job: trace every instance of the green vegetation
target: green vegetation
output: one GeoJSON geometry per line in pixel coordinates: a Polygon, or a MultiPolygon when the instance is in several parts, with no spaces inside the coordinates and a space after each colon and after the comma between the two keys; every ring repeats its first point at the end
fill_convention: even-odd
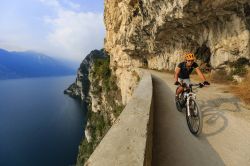
{"type": "Polygon", "coordinates": [[[239,66],[241,67],[237,67],[232,70],[230,74],[233,75],[238,75],[243,77],[244,76],[247,74],[247,69],[245,67],[239,66]]]}
{"type": "Polygon", "coordinates": [[[211,75],[211,81],[212,81],[216,83],[226,83],[233,80],[233,79],[232,75],[229,75],[227,71],[225,69],[221,69],[217,71],[211,75]]]}
{"type": "Polygon", "coordinates": [[[250,92],[249,94],[250,89],[249,85],[250,79],[250,71],[246,76],[244,80],[242,80],[244,81],[240,83],[235,85],[230,86],[230,89],[229,90],[233,92],[236,96],[240,97],[240,99],[244,101],[246,105],[247,104],[250,105],[250,92]]]}
{"type": "Polygon", "coordinates": [[[78,157],[77,162],[77,166],[83,165],[83,163],[85,163],[89,157],[90,155],[93,151],[93,147],[94,147],[91,141],[89,144],[85,138],[82,142],[82,143],[79,147],[78,157]]]}
{"type": "Polygon", "coordinates": [[[82,142],[81,148],[82,149],[78,151],[82,154],[78,155],[80,156],[79,161],[81,163],[85,163],[99,143],[104,136],[107,132],[111,126],[111,122],[109,118],[106,116],[104,111],[95,113],[96,112],[89,111],[88,114],[88,120],[89,124],[87,127],[91,136],[91,141],[88,143],[86,139],[82,142]]]}
{"type": "Polygon", "coordinates": [[[91,82],[92,89],[91,92],[99,102],[100,106],[103,110],[96,112],[91,111],[92,104],[89,100],[88,111],[88,123],[89,123],[87,127],[89,131],[91,138],[91,142],[90,140],[89,144],[85,138],[79,148],[79,152],[78,156],[77,165],[84,165],[84,164],[110,128],[112,124],[110,115],[113,114],[117,118],[125,107],[117,101],[121,101],[121,97],[119,89],[116,83],[117,78],[111,73],[111,69],[109,67],[110,62],[109,58],[103,59],[98,58],[94,60],[93,66],[90,72],[91,82]],[[106,102],[102,104],[102,99],[101,95],[104,95],[106,102]]]}
{"type": "Polygon", "coordinates": [[[133,71],[132,74],[134,78],[135,76],[137,83],[140,81],[140,77],[136,71],[133,71]]]}
{"type": "Polygon", "coordinates": [[[89,124],[88,128],[92,136],[93,141],[91,141],[95,144],[93,145],[97,145],[95,141],[103,137],[104,133],[106,133],[111,126],[111,122],[109,118],[108,117],[107,113],[103,111],[95,113],[96,112],[89,111],[89,115],[88,116],[90,124],[89,124]]]}
{"type": "Polygon", "coordinates": [[[228,62],[228,63],[231,68],[233,68],[230,74],[231,76],[234,75],[238,75],[243,77],[244,76],[247,74],[247,70],[246,66],[250,64],[249,60],[243,57],[239,58],[237,61],[233,62],[228,62]]]}
{"type": "Polygon", "coordinates": [[[109,58],[105,59],[96,59],[94,62],[92,74],[93,78],[95,78],[95,81],[93,82],[93,86],[95,89],[95,94],[101,93],[103,89],[105,92],[114,91],[118,90],[118,88],[116,84],[116,77],[112,75],[111,74],[111,69],[109,68],[110,60],[109,58]],[[103,87],[99,87],[100,81],[102,81],[103,85],[103,87]]]}
{"type": "Polygon", "coordinates": [[[124,106],[122,105],[116,105],[114,109],[114,114],[116,118],[118,117],[124,108],[124,106]]]}
{"type": "Polygon", "coordinates": [[[233,62],[226,62],[225,64],[229,66],[231,70],[229,71],[224,70],[226,69],[221,69],[217,71],[212,76],[212,81],[220,83],[224,83],[233,81],[233,75],[237,75],[242,77],[246,77],[246,76],[248,72],[247,66],[249,66],[250,64],[249,60],[243,57],[242,57],[237,60],[233,62]]]}

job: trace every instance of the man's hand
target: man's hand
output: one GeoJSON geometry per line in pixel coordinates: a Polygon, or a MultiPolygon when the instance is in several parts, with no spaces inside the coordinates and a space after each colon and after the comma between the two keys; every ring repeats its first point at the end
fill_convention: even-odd
{"type": "Polygon", "coordinates": [[[209,85],[211,84],[207,81],[204,81],[203,84],[205,85],[209,85]]]}
{"type": "Polygon", "coordinates": [[[182,85],[177,81],[173,84],[176,85],[182,85]]]}

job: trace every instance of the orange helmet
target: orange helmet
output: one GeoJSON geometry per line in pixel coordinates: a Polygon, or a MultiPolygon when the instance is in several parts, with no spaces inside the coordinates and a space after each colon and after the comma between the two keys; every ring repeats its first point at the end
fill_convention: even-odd
{"type": "Polygon", "coordinates": [[[195,60],[195,57],[193,53],[186,53],[185,56],[185,60],[195,60]]]}

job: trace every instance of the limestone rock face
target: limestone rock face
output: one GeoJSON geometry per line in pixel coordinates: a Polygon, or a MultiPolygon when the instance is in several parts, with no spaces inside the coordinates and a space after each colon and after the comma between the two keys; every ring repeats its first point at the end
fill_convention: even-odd
{"type": "Polygon", "coordinates": [[[136,68],[132,68],[132,67],[130,68],[118,68],[115,72],[116,77],[117,75],[117,84],[120,88],[121,89],[122,103],[124,104],[128,103],[128,102],[132,96],[133,93],[135,88],[138,83],[142,73],[140,73],[140,71],[136,68]]]}
{"type": "Polygon", "coordinates": [[[82,100],[82,101],[85,100],[88,95],[89,92],[90,82],[88,75],[89,77],[89,72],[91,68],[93,65],[94,59],[99,58],[106,58],[105,53],[104,55],[103,50],[94,50],[90,52],[82,62],[77,72],[77,76],[75,82],[68,87],[69,88],[65,90],[64,93],[69,95],[75,98],[78,98],[82,100]]]}
{"type": "MultiPolygon", "coordinates": [[[[214,69],[227,62],[231,62],[237,60],[240,56],[250,60],[250,49],[249,45],[250,39],[250,0],[155,0],[105,0],[105,14],[104,16],[106,28],[105,49],[111,56],[111,68],[120,69],[135,67],[147,67],[153,69],[166,69],[173,70],[178,62],[182,60],[183,53],[188,52],[196,53],[201,63],[205,62],[210,64],[214,69]]],[[[127,91],[130,85],[124,85],[123,81],[126,81],[121,73],[116,76],[122,80],[119,84],[122,91],[127,91]]]]}
{"type": "Polygon", "coordinates": [[[87,129],[90,124],[89,125],[89,121],[86,126],[86,128],[84,132],[85,134],[85,136],[87,140],[87,142],[91,142],[92,139],[90,131],[87,129]]]}

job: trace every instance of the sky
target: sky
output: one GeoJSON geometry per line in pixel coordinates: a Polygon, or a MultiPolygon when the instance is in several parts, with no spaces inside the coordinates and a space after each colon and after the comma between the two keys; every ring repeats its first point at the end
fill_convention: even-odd
{"type": "Polygon", "coordinates": [[[83,60],[86,55],[93,49],[99,49],[103,48],[105,32],[104,21],[103,23],[104,0],[0,0],[0,48],[1,48],[11,51],[34,51],[46,54],[53,57],[73,60],[76,61],[83,60]]]}

